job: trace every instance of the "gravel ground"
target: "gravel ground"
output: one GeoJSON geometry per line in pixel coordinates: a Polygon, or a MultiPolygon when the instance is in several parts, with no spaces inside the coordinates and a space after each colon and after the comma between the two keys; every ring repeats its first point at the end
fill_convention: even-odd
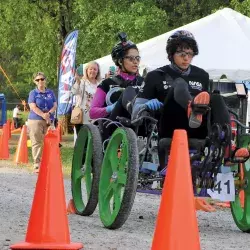
{"type": "MultiPolygon", "coordinates": [[[[84,249],[107,250],[105,249],[120,250],[124,250],[128,249],[133,250],[139,249],[143,250],[150,249],[154,230],[154,226],[160,201],[160,196],[140,194],[138,193],[130,216],[124,226],[118,230],[113,231],[103,228],[97,210],[91,217],[83,217],[76,215],[68,215],[72,242],[80,242],[84,244],[84,249]],[[138,218],[143,215],[143,219],[138,218]]],[[[4,167],[0,167],[0,209],[1,213],[0,220],[0,250],[8,250],[10,245],[24,240],[32,202],[37,175],[29,172],[23,169],[17,169],[4,167]]],[[[198,212],[198,218],[202,250],[210,250],[214,249],[221,250],[245,250],[249,249],[250,243],[250,235],[243,233],[237,229],[234,223],[229,209],[223,209],[212,213],[198,212]]],[[[71,198],[70,189],[70,180],[65,178],[66,202],[71,198]]]]}

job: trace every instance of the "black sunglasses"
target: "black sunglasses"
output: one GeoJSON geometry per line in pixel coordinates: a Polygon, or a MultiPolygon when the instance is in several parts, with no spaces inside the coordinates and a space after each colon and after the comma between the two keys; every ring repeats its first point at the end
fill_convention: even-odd
{"type": "Polygon", "coordinates": [[[129,60],[130,62],[134,62],[135,61],[140,62],[141,58],[140,56],[125,56],[124,58],[129,60]]]}
{"type": "Polygon", "coordinates": [[[37,82],[41,81],[39,80],[43,81],[46,79],[44,78],[38,78],[40,79],[35,79],[36,83],[37,82]]]}
{"type": "Polygon", "coordinates": [[[183,58],[187,56],[189,57],[187,58],[193,58],[194,57],[194,53],[192,52],[178,51],[176,51],[176,54],[181,57],[183,58]]]}

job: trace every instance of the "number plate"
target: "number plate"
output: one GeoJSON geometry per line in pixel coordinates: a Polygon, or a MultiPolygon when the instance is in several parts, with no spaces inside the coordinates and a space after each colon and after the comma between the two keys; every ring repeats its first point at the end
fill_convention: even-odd
{"type": "Polygon", "coordinates": [[[223,201],[234,201],[235,199],[235,187],[233,173],[231,172],[227,173],[218,173],[216,179],[215,187],[212,189],[208,189],[207,192],[211,197],[211,198],[216,199],[223,201]]]}

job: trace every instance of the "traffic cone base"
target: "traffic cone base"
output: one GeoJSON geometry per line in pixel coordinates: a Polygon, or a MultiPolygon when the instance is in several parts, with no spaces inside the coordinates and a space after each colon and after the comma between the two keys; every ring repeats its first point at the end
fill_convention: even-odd
{"type": "Polygon", "coordinates": [[[205,199],[195,197],[195,206],[196,210],[199,210],[207,212],[215,212],[216,210],[213,206],[208,203],[205,199]]]}
{"type": "Polygon", "coordinates": [[[11,246],[11,249],[34,249],[38,250],[43,249],[49,249],[54,250],[52,249],[65,250],[76,250],[84,248],[82,247],[84,246],[80,243],[62,244],[44,244],[44,242],[41,246],[41,244],[35,244],[23,242],[24,243],[21,243],[14,245],[11,246]]]}
{"type": "Polygon", "coordinates": [[[68,204],[67,210],[67,214],[76,214],[76,210],[73,203],[73,199],[70,199],[69,203],[68,204]]]}
{"type": "Polygon", "coordinates": [[[230,202],[219,202],[214,204],[217,206],[226,208],[230,208],[230,202]]]}

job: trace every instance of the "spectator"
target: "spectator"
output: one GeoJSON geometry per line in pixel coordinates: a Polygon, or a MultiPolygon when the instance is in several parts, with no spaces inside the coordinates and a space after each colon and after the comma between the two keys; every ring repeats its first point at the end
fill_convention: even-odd
{"type": "Polygon", "coordinates": [[[15,130],[16,129],[20,127],[20,114],[21,116],[20,109],[20,105],[16,105],[16,106],[13,111],[13,118],[15,130]]]}
{"type": "Polygon", "coordinates": [[[108,78],[109,78],[115,75],[116,73],[116,67],[114,66],[110,66],[109,69],[108,73],[105,74],[105,79],[108,78]]]}
{"type": "MultiPolygon", "coordinates": [[[[101,78],[100,77],[100,68],[98,63],[94,61],[91,61],[86,65],[82,79],[76,78],[76,81],[71,90],[72,92],[75,96],[76,103],[75,105],[82,108],[83,112],[83,124],[85,124],[92,122],[91,121],[89,114],[90,105],[97,88],[97,86],[100,82],[101,78]]],[[[77,135],[79,131],[82,125],[82,124],[75,124],[76,131],[77,135]]]]}
{"type": "Polygon", "coordinates": [[[38,173],[40,165],[43,140],[49,126],[53,123],[54,119],[54,112],[56,111],[57,105],[56,98],[53,91],[47,88],[46,87],[46,75],[42,72],[38,72],[33,75],[33,81],[36,85],[36,88],[32,90],[29,94],[28,103],[29,103],[30,111],[28,118],[28,124],[29,132],[32,148],[32,155],[34,163],[34,169],[38,173]]]}

